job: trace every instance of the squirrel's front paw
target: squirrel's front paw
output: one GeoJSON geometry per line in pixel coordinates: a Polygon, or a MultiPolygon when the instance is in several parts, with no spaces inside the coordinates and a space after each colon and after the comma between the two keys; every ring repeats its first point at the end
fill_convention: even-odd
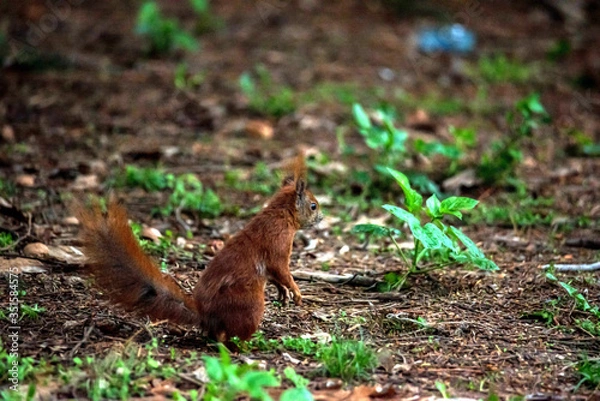
{"type": "Polygon", "coordinates": [[[297,306],[301,306],[302,304],[302,296],[300,292],[299,291],[295,291],[293,294],[293,298],[294,302],[297,306]]]}
{"type": "Polygon", "coordinates": [[[282,286],[278,288],[279,292],[279,296],[278,299],[280,303],[284,306],[286,306],[288,303],[290,296],[290,292],[288,288],[283,286],[282,286]]]}

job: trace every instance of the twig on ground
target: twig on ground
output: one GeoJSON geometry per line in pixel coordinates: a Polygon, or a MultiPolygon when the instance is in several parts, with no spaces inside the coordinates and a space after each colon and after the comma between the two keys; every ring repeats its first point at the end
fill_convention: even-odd
{"type": "Polygon", "coordinates": [[[84,343],[88,341],[90,335],[95,326],[93,323],[91,325],[85,328],[83,337],[72,349],[69,353],[69,358],[73,358],[73,357],[78,350],[84,343]]]}
{"type": "Polygon", "coordinates": [[[552,267],[557,271],[575,271],[584,272],[600,270],[600,261],[595,263],[587,264],[547,264],[542,266],[543,269],[548,269],[552,267]]]}
{"type": "Polygon", "coordinates": [[[345,274],[339,275],[322,272],[315,272],[309,271],[297,270],[291,273],[295,279],[311,281],[322,281],[337,284],[349,284],[351,285],[369,287],[375,285],[378,281],[374,278],[363,276],[356,274],[345,274]]]}

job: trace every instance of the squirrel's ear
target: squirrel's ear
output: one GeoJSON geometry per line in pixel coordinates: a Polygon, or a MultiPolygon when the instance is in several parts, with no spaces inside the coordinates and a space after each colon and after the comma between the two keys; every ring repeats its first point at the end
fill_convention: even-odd
{"type": "Polygon", "coordinates": [[[282,187],[283,187],[295,184],[294,183],[294,177],[293,175],[289,175],[285,177],[282,182],[282,187]]]}
{"type": "Polygon", "coordinates": [[[299,207],[305,202],[305,192],[306,184],[304,180],[300,179],[296,181],[296,202],[299,207]]]}

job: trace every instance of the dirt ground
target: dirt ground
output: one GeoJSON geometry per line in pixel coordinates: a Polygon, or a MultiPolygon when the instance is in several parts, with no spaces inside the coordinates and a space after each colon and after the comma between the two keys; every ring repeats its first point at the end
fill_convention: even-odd
{"type": "MultiPolygon", "coordinates": [[[[350,106],[332,96],[318,95],[280,118],[259,115],[250,108],[238,85],[239,76],[261,63],[271,71],[273,81],[303,94],[327,85],[351,85],[357,100],[367,106],[372,99],[396,99],[399,92],[416,100],[400,110],[409,126],[411,117],[425,115],[426,124],[416,124],[412,132],[443,137],[447,126],[476,125],[481,141],[476,155],[503,133],[505,112],[520,98],[536,90],[552,118],[551,125],[538,131],[528,144],[519,173],[533,197],[553,197],[554,223],[525,227],[483,222],[462,227],[501,268],[497,273],[455,268],[415,277],[399,292],[380,293],[366,287],[297,280],[305,300],[304,306],[274,307],[275,288],[267,290],[267,309],[261,329],[267,339],[324,332],[364,340],[381,351],[380,365],[367,383],[392,386],[388,399],[413,399],[439,394],[434,382],[445,382],[453,396],[481,398],[493,391],[502,397],[539,394],[537,399],[600,399],[599,390],[583,386],[573,391],[580,378],[573,366],[581,357],[600,358],[599,338],[579,328],[574,320],[586,317],[560,287],[546,280],[540,266],[552,262],[598,262],[600,159],[579,154],[573,132],[586,133],[595,144],[600,141],[599,15],[597,3],[590,0],[587,20],[569,19],[554,8],[529,2],[425,2],[423,10],[407,8],[398,13],[376,1],[319,2],[306,0],[291,1],[212,1],[213,12],[223,20],[223,28],[200,36],[201,50],[157,58],[145,57],[143,40],[132,33],[138,2],[71,2],[51,27],[47,2],[31,1],[0,5],[0,27],[6,25],[11,49],[35,55],[37,61],[26,65],[10,64],[0,70],[0,179],[15,184],[11,197],[1,188],[0,230],[20,238],[16,247],[2,250],[4,268],[20,257],[26,244],[77,245],[77,227],[69,224],[69,201],[91,194],[118,193],[134,221],[185,235],[176,219],[152,217],[150,211],[166,197],[136,189],[113,189],[110,180],[126,165],[152,166],[157,163],[172,173],[193,172],[229,205],[239,205],[246,213],[227,212],[214,219],[191,216],[194,250],[241,228],[252,210],[269,199],[266,194],[233,190],[223,183],[226,170],[235,168],[249,173],[259,161],[274,169],[299,149],[348,165],[365,162],[368,150],[351,123],[350,106]],[[427,110],[426,99],[455,99],[471,106],[478,97],[478,83],[466,73],[463,64],[474,64],[478,55],[501,52],[536,66],[536,73],[525,82],[488,85],[485,110],[465,105],[452,112],[427,110]],[[422,25],[461,21],[477,33],[476,53],[463,58],[422,54],[415,49],[414,34],[422,25]],[[180,90],[173,85],[174,68],[182,61],[205,77],[197,88],[180,90]],[[274,127],[273,139],[256,138],[245,131],[246,122],[259,119],[274,127]],[[555,42],[568,37],[574,48],[558,62],[549,61],[546,54],[555,42]],[[339,129],[356,151],[354,158],[343,155],[338,143],[339,129]],[[526,316],[552,307],[555,315],[549,324],[526,316]],[[419,318],[427,320],[428,328],[409,323],[419,318]],[[587,220],[583,228],[572,222],[587,220]]],[[[216,353],[198,331],[152,324],[109,305],[81,272],[81,264],[44,260],[42,273],[20,273],[20,286],[27,291],[21,302],[46,308],[37,320],[22,322],[20,354],[71,366],[73,356],[102,355],[130,340],[144,344],[153,336],[163,340],[162,348],[175,347],[183,353],[216,353]]],[[[321,199],[327,217],[323,227],[305,232],[304,239],[317,240],[316,248],[308,251],[300,237],[295,244],[292,268],[320,272],[326,262],[330,274],[352,273],[381,279],[385,272],[404,269],[401,259],[391,252],[366,248],[349,230],[360,219],[374,219],[385,215],[378,207],[360,211],[337,195],[358,184],[350,176],[336,181],[333,188],[323,188],[322,172],[313,171],[313,191],[321,199]]],[[[192,287],[208,257],[201,253],[192,259],[168,260],[171,273],[188,289],[192,287]]],[[[600,305],[598,273],[559,275],[581,290],[591,304],[600,305]]],[[[310,375],[316,363],[295,354],[301,361],[295,370],[311,378],[309,388],[327,399],[341,399],[338,390],[323,390],[327,378],[310,375]]],[[[461,193],[490,203],[509,190],[501,187],[475,187],[461,193]]],[[[253,351],[249,356],[281,371],[289,362],[278,352],[253,351]]],[[[190,25],[194,23],[184,2],[163,3],[163,10],[190,25]]],[[[1,309],[8,309],[8,279],[0,276],[1,309]]],[[[83,398],[58,388],[48,391],[53,398],[83,398]]],[[[9,322],[0,319],[1,332],[8,332],[9,322]]]]}

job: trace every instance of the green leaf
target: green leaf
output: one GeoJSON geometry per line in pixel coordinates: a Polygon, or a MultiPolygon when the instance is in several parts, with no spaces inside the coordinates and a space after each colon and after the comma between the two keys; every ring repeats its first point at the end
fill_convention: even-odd
{"type": "Polygon", "coordinates": [[[558,284],[562,286],[568,293],[571,297],[575,299],[578,307],[585,312],[590,310],[592,308],[585,297],[574,287],[566,283],[559,280],[558,284]]]}
{"type": "Polygon", "coordinates": [[[491,260],[485,257],[472,257],[471,256],[470,261],[472,264],[480,269],[485,270],[494,271],[499,270],[499,267],[491,260]]]}
{"type": "Polygon", "coordinates": [[[254,95],[256,92],[256,86],[254,82],[254,81],[248,72],[245,72],[240,75],[239,81],[240,87],[246,96],[250,97],[254,95]]]}
{"type": "Polygon", "coordinates": [[[284,369],[284,373],[285,377],[289,380],[297,387],[305,387],[309,384],[309,380],[306,379],[300,375],[295,371],[293,367],[289,366],[284,369]]]}
{"type": "Polygon", "coordinates": [[[432,223],[428,223],[422,228],[429,239],[430,243],[435,243],[435,245],[429,249],[447,248],[454,251],[458,251],[457,247],[451,239],[438,227],[432,223]]]}
{"type": "Polygon", "coordinates": [[[281,396],[280,401],[314,401],[313,396],[307,388],[292,388],[284,391],[281,396]]]}
{"type": "Polygon", "coordinates": [[[452,226],[449,227],[452,232],[463,244],[466,248],[469,253],[474,257],[479,258],[485,258],[485,256],[481,250],[477,246],[474,242],[459,229],[452,226]]]}
{"type": "Polygon", "coordinates": [[[205,357],[204,359],[205,361],[206,371],[209,378],[214,381],[219,381],[223,380],[224,373],[220,362],[217,358],[211,357],[205,357]]]}
{"type": "Polygon", "coordinates": [[[443,200],[440,205],[440,213],[453,215],[462,220],[462,215],[461,211],[473,209],[479,202],[477,200],[465,197],[450,197],[443,200]]]}
{"type": "Polygon", "coordinates": [[[244,375],[243,382],[251,398],[261,399],[262,400],[273,400],[266,391],[264,387],[275,387],[280,385],[280,381],[275,376],[273,371],[266,372],[262,371],[250,371],[244,375]]]}
{"type": "MultiPolygon", "coordinates": [[[[352,229],[352,233],[363,233],[383,237],[389,235],[392,229],[382,226],[374,224],[361,224],[355,225],[352,229]]],[[[397,231],[396,229],[392,231],[397,231]]]]}
{"type": "Polygon", "coordinates": [[[434,194],[429,198],[428,198],[426,202],[427,210],[427,214],[431,217],[435,219],[438,219],[442,217],[443,215],[444,214],[440,212],[440,206],[441,204],[439,200],[435,194],[434,194]]]}
{"type": "Polygon", "coordinates": [[[387,205],[383,205],[383,208],[395,216],[402,221],[406,222],[412,230],[414,226],[420,226],[420,221],[411,213],[394,205],[385,204],[387,205]]]}
{"type": "Polygon", "coordinates": [[[352,111],[354,119],[356,123],[361,129],[365,130],[370,129],[372,125],[369,117],[361,105],[355,102],[352,107],[352,111]]]}
{"type": "Polygon", "coordinates": [[[394,169],[388,167],[387,170],[390,175],[395,179],[403,191],[405,195],[405,203],[408,210],[413,213],[421,211],[423,200],[422,196],[417,192],[411,188],[408,178],[402,173],[394,169]]]}

